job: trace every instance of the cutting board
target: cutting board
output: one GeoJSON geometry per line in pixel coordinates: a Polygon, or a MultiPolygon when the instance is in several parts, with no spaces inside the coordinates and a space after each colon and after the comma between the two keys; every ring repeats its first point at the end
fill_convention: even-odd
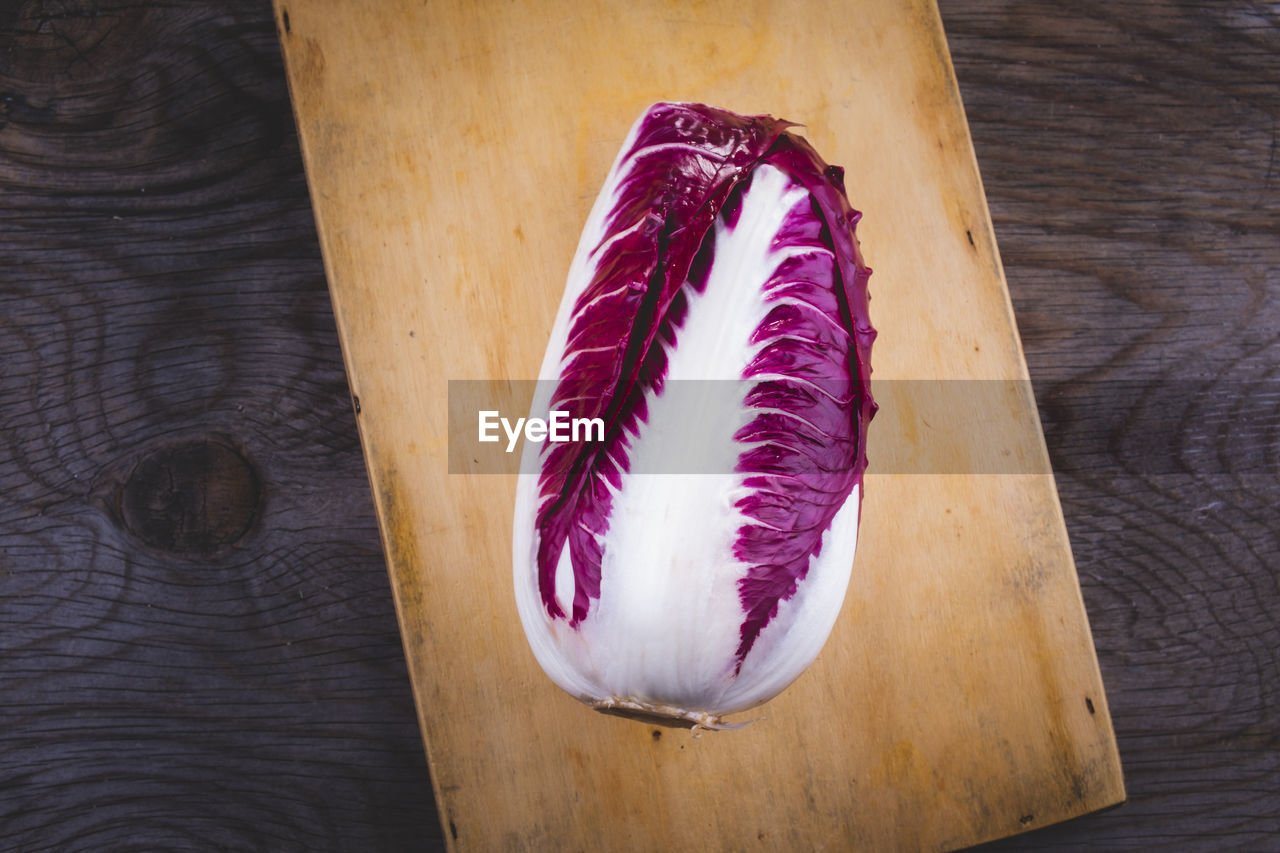
{"type": "Polygon", "coordinates": [[[989,216],[937,9],[932,0],[609,2],[276,0],[276,14],[327,272],[442,824],[454,850],[941,850],[1012,834],[1119,803],[1125,797],[1113,729],[989,216]],[[861,538],[848,598],[818,662],[739,731],[694,733],[598,714],[561,692],[539,669],[523,637],[511,590],[511,518],[516,477],[450,465],[450,381],[510,381],[511,389],[535,376],[584,218],[629,127],[645,106],[657,100],[689,100],[794,120],[827,161],[844,165],[871,279],[876,389],[883,407],[871,430],[861,538]]]}

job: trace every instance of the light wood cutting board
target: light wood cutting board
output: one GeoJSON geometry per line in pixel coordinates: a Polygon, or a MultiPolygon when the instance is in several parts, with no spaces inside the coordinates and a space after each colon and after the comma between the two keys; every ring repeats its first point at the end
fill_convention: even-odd
{"type": "Polygon", "coordinates": [[[1110,718],[989,217],[939,18],[933,0],[610,2],[505,2],[277,0],[276,12],[322,246],[440,812],[449,842],[457,850],[926,850],[954,848],[1037,827],[1121,802],[1125,794],[1110,718]],[[594,713],[557,689],[540,671],[522,635],[511,589],[510,532],[515,476],[449,472],[448,380],[534,378],[583,220],[627,130],[644,107],[656,100],[691,100],[798,121],[826,160],[843,165],[872,277],[872,316],[881,333],[872,358],[884,408],[870,431],[870,465],[854,579],[837,628],[815,665],[742,731],[692,734],[594,713]],[[939,402],[928,381],[985,380],[982,406],[939,402]]]}

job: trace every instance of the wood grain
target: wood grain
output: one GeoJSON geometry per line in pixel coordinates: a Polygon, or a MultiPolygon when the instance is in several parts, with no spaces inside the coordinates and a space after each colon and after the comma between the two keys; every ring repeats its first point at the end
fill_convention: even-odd
{"type": "MultiPolygon", "coordinates": [[[[143,6],[89,2],[4,4],[0,24],[0,426],[0,850],[419,850],[441,848],[399,643],[293,131],[270,10],[257,2],[143,6]],[[149,453],[211,437],[246,454],[264,484],[264,512],[231,553],[192,559],[152,550],[120,526],[104,501],[149,453]]],[[[1263,3],[940,1],[1047,438],[1124,761],[1129,801],[1124,807],[990,846],[1009,850],[1268,850],[1280,831],[1280,666],[1275,395],[1280,262],[1276,130],[1280,109],[1280,19],[1263,3]],[[1140,399],[1127,377],[1175,390],[1140,399]]]]}
{"type": "Polygon", "coordinates": [[[101,3],[6,5],[0,30],[0,317],[0,685],[0,850],[419,850],[422,836],[439,835],[321,267],[269,9],[251,4],[165,7],[101,3]]]}
{"type": "Polygon", "coordinates": [[[1185,850],[1270,849],[1280,833],[1280,660],[1277,656],[1280,474],[1280,387],[1280,162],[1276,155],[1280,109],[1280,19],[1273,8],[1244,3],[944,3],[942,7],[1051,453],[1124,760],[1129,803],[1116,812],[1037,832],[991,849],[1150,849],[1154,842],[1185,850]]]}

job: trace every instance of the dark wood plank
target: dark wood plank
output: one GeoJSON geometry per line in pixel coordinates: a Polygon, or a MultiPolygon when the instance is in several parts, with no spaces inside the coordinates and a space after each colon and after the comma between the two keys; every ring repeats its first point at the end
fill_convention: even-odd
{"type": "MultiPolygon", "coordinates": [[[[442,846],[317,249],[269,8],[260,2],[151,6],[88,1],[8,4],[0,11],[0,685],[0,850],[136,849],[419,850],[442,846]]],[[[1280,13],[1263,3],[941,0],[943,14],[1058,480],[1125,765],[1130,801],[1119,809],[988,846],[992,849],[1269,849],[1280,839],[1280,524],[1280,429],[1280,13]]]]}
{"type": "Polygon", "coordinates": [[[0,358],[3,362],[0,463],[0,842],[5,850],[419,850],[442,845],[313,226],[270,9],[266,3],[157,5],[33,2],[0,17],[0,358]]]}
{"type": "Polygon", "coordinates": [[[995,844],[991,850],[1275,849],[1280,843],[1280,582],[1279,466],[1280,366],[1280,12],[1261,3],[1003,2],[941,0],[943,14],[1051,452],[1124,763],[1129,802],[1119,809],[995,844]]]}

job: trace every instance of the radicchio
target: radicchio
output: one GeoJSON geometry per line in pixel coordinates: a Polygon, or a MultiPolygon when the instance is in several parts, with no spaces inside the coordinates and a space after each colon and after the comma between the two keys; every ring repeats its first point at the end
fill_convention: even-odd
{"type": "Polygon", "coordinates": [[[721,715],[752,708],[788,686],[815,659],[834,623],[849,581],[856,544],[867,427],[875,411],[869,388],[871,328],[865,266],[853,231],[860,216],[846,201],[842,169],[827,165],[787,122],[765,116],[743,116],[697,103],[657,103],[631,129],[586,223],[542,366],[532,414],[565,411],[603,423],[603,441],[527,443],[517,494],[513,543],[517,603],[531,647],[543,668],[562,688],[600,710],[668,717],[706,727],[721,726],[721,715]]]}

